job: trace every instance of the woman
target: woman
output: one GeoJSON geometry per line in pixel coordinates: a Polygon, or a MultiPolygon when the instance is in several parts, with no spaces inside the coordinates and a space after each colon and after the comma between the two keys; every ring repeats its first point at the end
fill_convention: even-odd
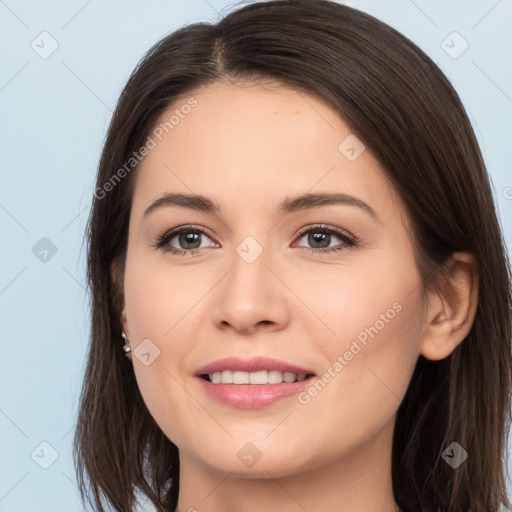
{"type": "Polygon", "coordinates": [[[509,424],[511,372],[511,298],[507,259],[485,166],[465,110],[447,78],[417,46],[390,27],[362,12],[325,0],[280,0],[247,5],[214,24],[200,23],[180,29],[154,46],[132,74],[119,100],[103,149],[89,226],[89,281],[92,299],[92,337],[75,442],[77,468],[82,494],[98,509],[133,510],[137,499],[149,499],[158,511],[300,510],[459,511],[495,511],[509,505],[504,478],[505,435],[509,424]]]}

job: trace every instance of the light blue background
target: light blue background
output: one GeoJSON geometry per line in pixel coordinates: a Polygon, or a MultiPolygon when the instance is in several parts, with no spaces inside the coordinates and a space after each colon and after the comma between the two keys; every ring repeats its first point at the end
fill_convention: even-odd
{"type": "MultiPolygon", "coordinates": [[[[74,423],[89,332],[88,301],[85,291],[85,247],[82,243],[101,146],[111,114],[125,80],[149,46],[180,26],[199,21],[215,21],[235,2],[206,0],[172,1],[56,0],[52,2],[0,0],[1,71],[0,76],[0,166],[2,177],[0,193],[1,258],[0,277],[1,352],[0,363],[0,512],[67,512],[83,510],[79,502],[71,453],[74,423]],[[59,43],[57,51],[44,60],[30,47],[33,40],[45,30],[59,43]],[[30,455],[45,440],[58,452],[58,459],[47,469],[42,469],[30,455]],[[48,237],[59,250],[47,263],[40,262],[31,249],[42,237],[48,237]]],[[[511,247],[512,207],[512,138],[512,2],[508,0],[414,0],[354,0],[346,3],[370,13],[396,28],[423,48],[447,75],[458,92],[470,116],[494,185],[494,191],[507,243],[511,247]],[[440,45],[455,30],[469,43],[469,47],[457,60],[450,57],[440,45]]],[[[51,462],[49,448],[36,450],[39,462],[51,462]]]]}

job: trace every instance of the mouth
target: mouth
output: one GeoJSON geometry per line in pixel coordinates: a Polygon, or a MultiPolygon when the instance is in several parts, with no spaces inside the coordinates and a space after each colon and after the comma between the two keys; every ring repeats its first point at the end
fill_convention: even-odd
{"type": "Polygon", "coordinates": [[[264,370],[253,372],[249,372],[230,370],[225,370],[199,375],[199,377],[213,384],[244,385],[275,385],[285,383],[301,382],[315,376],[313,373],[302,373],[298,374],[291,372],[284,372],[277,370],[264,370]]]}
{"type": "Polygon", "coordinates": [[[283,361],[261,357],[245,360],[238,358],[228,358],[220,360],[200,368],[195,374],[207,396],[226,405],[237,408],[250,409],[265,407],[279,400],[298,394],[316,378],[316,374],[312,371],[283,361]]]}

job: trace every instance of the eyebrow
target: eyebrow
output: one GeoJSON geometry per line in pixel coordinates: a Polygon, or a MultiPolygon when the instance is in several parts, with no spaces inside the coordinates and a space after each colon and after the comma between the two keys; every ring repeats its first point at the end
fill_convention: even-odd
{"type": "MultiPolygon", "coordinates": [[[[289,213],[307,210],[329,205],[347,205],[356,207],[361,209],[372,216],[376,221],[381,222],[374,209],[362,200],[354,196],[342,193],[307,193],[293,197],[287,197],[279,203],[276,210],[278,214],[284,215],[289,213]]],[[[200,195],[190,195],[178,193],[166,193],[154,201],[145,211],[143,217],[147,216],[152,212],[160,208],[176,206],[202,212],[217,214],[221,213],[220,206],[207,197],[200,195]]]]}

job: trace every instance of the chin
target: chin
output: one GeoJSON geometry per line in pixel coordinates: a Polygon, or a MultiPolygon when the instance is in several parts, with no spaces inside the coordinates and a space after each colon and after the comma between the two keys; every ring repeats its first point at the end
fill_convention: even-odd
{"type": "Polygon", "coordinates": [[[265,454],[266,449],[262,449],[259,453],[254,450],[251,461],[250,454],[253,449],[249,447],[247,443],[242,449],[237,450],[235,457],[232,456],[233,451],[216,453],[214,460],[208,460],[202,459],[203,463],[222,473],[229,473],[231,478],[250,479],[257,479],[280,478],[291,476],[298,473],[312,469],[306,460],[297,461],[297,453],[287,453],[272,450],[271,454],[265,454]]]}

